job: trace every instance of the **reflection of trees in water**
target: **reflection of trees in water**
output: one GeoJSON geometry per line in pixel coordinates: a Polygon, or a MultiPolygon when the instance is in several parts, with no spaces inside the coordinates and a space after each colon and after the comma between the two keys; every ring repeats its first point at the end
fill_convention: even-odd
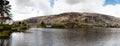
{"type": "Polygon", "coordinates": [[[105,37],[109,35],[105,32],[104,33],[105,29],[91,29],[93,30],[89,29],[85,29],[84,32],[83,38],[88,42],[92,42],[101,40],[105,37]]]}
{"type": "Polygon", "coordinates": [[[1,35],[0,40],[0,46],[9,46],[10,37],[8,36],[2,37],[1,35]]]}
{"type": "Polygon", "coordinates": [[[93,44],[98,43],[102,44],[101,41],[108,40],[110,40],[107,38],[110,38],[111,34],[112,36],[111,32],[107,32],[105,31],[110,31],[110,29],[96,29],[98,28],[94,29],[96,28],[92,29],[86,28],[88,29],[82,28],[84,29],[70,29],[66,30],[65,28],[65,30],[61,30],[60,28],[60,30],[50,31],[51,29],[47,31],[48,30],[42,31],[42,37],[43,43],[42,41],[43,45],[44,46],[54,46],[52,45],[57,46],[74,46],[78,45],[85,46],[93,46],[88,44],[93,44]]]}
{"type": "MultiPolygon", "coordinates": [[[[72,46],[77,45],[86,45],[96,43],[99,43],[104,40],[108,40],[106,39],[109,38],[112,34],[109,33],[111,32],[104,32],[106,31],[110,31],[110,29],[96,29],[98,28],[94,29],[88,29],[90,28],[86,29],[85,28],[81,29],[68,29],[68,31],[63,33],[65,34],[62,36],[64,40],[65,39],[67,40],[65,42],[72,46]]],[[[88,45],[90,46],[92,45],[88,45]]]]}
{"type": "Polygon", "coordinates": [[[94,29],[86,28],[87,29],[84,28],[82,29],[71,29],[67,31],[69,32],[66,32],[67,38],[71,40],[77,39],[81,39],[83,41],[84,40],[88,42],[91,42],[92,40],[92,42],[101,40],[105,37],[109,36],[111,35],[107,32],[104,31],[109,31],[109,29],[102,29],[92,28],[94,29]]]}
{"type": "Polygon", "coordinates": [[[53,46],[53,36],[51,31],[42,31],[42,46],[53,46]]]}
{"type": "Polygon", "coordinates": [[[9,46],[10,44],[9,43],[9,39],[0,39],[0,46],[9,46]]]}
{"type": "Polygon", "coordinates": [[[3,46],[4,42],[4,40],[0,40],[0,46],[3,46]]]}

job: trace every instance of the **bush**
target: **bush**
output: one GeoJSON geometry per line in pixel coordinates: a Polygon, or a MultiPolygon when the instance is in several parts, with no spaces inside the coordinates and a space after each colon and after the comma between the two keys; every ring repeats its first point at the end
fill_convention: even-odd
{"type": "Polygon", "coordinates": [[[94,25],[94,27],[101,27],[102,28],[107,26],[101,25],[94,25]]]}
{"type": "Polygon", "coordinates": [[[2,39],[4,39],[9,37],[12,31],[12,25],[2,24],[0,26],[1,27],[0,30],[0,39],[4,38],[2,39]]]}
{"type": "Polygon", "coordinates": [[[36,25],[37,27],[44,28],[47,26],[45,25],[40,24],[36,25]]]}
{"type": "Polygon", "coordinates": [[[25,25],[19,26],[13,25],[1,24],[0,25],[0,39],[9,38],[10,34],[13,32],[18,32],[17,28],[20,27],[22,29],[27,29],[27,26],[25,25]]]}
{"type": "Polygon", "coordinates": [[[4,30],[11,30],[12,26],[10,25],[5,25],[4,28],[4,30]]]}
{"type": "Polygon", "coordinates": [[[78,28],[93,28],[93,26],[91,25],[85,24],[81,24],[76,27],[78,28]]]}
{"type": "Polygon", "coordinates": [[[19,27],[22,29],[20,30],[24,30],[28,28],[24,25],[23,25],[19,27]]]}
{"type": "Polygon", "coordinates": [[[8,39],[10,36],[11,32],[9,31],[3,31],[1,32],[0,33],[0,39],[8,39]]]}
{"type": "Polygon", "coordinates": [[[12,26],[11,25],[1,24],[0,27],[1,32],[2,31],[7,30],[11,30],[12,26]]]}
{"type": "Polygon", "coordinates": [[[53,24],[53,26],[51,27],[56,28],[66,28],[66,26],[62,24],[53,24]]]}
{"type": "Polygon", "coordinates": [[[12,31],[10,32],[14,31],[18,31],[15,29],[18,29],[16,28],[20,26],[11,25],[3,24],[1,24],[0,27],[0,31],[12,31]]]}

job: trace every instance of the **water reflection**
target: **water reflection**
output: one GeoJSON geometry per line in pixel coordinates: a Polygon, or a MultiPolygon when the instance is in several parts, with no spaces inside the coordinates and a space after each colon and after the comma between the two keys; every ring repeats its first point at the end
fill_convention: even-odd
{"type": "Polygon", "coordinates": [[[9,46],[10,44],[10,39],[0,39],[0,46],[9,46]]]}
{"type": "Polygon", "coordinates": [[[119,40],[120,36],[120,29],[113,29],[115,28],[111,29],[98,29],[100,28],[92,29],[89,28],[85,29],[86,28],[78,29],[45,29],[33,28],[27,31],[32,33],[13,33],[12,36],[11,46],[120,46],[120,40],[119,42],[120,38],[119,40]]]}

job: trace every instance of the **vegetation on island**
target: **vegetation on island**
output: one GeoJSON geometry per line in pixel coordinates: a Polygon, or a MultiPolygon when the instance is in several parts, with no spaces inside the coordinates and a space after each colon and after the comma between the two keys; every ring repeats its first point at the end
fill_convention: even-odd
{"type": "Polygon", "coordinates": [[[11,8],[11,5],[9,5],[9,1],[5,0],[0,0],[1,4],[0,2],[0,37],[6,36],[10,36],[8,35],[12,32],[10,31],[11,29],[10,30],[11,26],[7,24],[9,23],[6,22],[10,22],[12,20],[11,17],[10,8],[11,10],[10,6],[11,8]],[[8,32],[8,30],[9,30],[9,31],[8,32]]]}
{"type": "Polygon", "coordinates": [[[78,25],[73,24],[69,25],[70,24],[52,24],[51,27],[46,27],[46,25],[40,25],[42,24],[38,25],[37,26],[37,27],[42,28],[120,28],[120,27],[114,26],[109,26],[101,25],[97,25],[85,24],[76,24],[78,25]]]}
{"type": "Polygon", "coordinates": [[[12,15],[10,11],[11,7],[11,5],[10,5],[8,0],[0,0],[0,39],[10,38],[9,37],[12,32],[18,32],[20,30],[27,29],[25,22],[24,24],[17,24],[19,25],[14,24],[13,20],[12,19],[12,15]],[[18,29],[19,29],[19,30],[18,31],[18,29]]]}
{"type": "Polygon", "coordinates": [[[11,33],[16,32],[24,32],[27,28],[28,30],[28,25],[26,24],[21,24],[17,25],[13,24],[9,25],[10,24],[0,24],[0,38],[4,38],[9,37],[11,33]]]}
{"type": "Polygon", "coordinates": [[[36,28],[36,26],[42,28],[49,28],[47,27],[52,28],[120,28],[120,18],[115,17],[107,15],[95,13],[83,13],[71,12],[67,12],[69,13],[64,13],[60,14],[47,16],[43,16],[31,18],[24,20],[22,21],[25,22],[30,25],[33,26],[33,24],[36,28]],[[49,25],[50,24],[52,25],[49,25]],[[52,27],[49,27],[50,26],[52,27]]]}

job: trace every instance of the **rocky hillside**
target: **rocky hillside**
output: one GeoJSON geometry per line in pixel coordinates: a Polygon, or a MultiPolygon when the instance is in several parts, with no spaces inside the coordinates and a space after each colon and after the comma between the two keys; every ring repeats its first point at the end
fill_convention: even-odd
{"type": "Polygon", "coordinates": [[[120,25],[120,18],[118,18],[111,16],[102,14],[92,13],[80,13],[74,12],[70,12],[68,13],[64,13],[55,15],[43,16],[31,18],[24,20],[24,22],[26,22],[28,24],[33,24],[37,25],[42,23],[43,21],[46,25],[46,23],[57,24],[61,24],[70,26],[73,25],[81,25],[82,24],[87,25],[85,24],[90,25],[97,25],[110,26],[119,27],[120,25]]]}

